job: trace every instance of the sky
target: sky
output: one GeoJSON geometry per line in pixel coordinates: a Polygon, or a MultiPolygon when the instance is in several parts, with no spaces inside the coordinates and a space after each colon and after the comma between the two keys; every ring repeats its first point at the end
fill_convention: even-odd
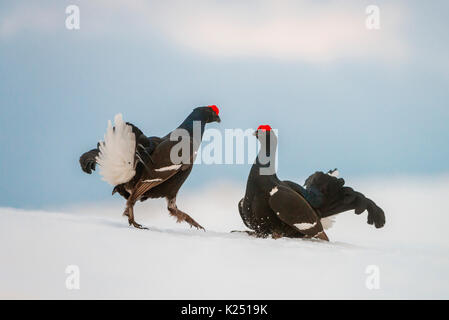
{"type": "MultiPolygon", "coordinates": [[[[258,1],[105,1],[10,1],[0,3],[0,206],[35,208],[109,200],[111,189],[97,174],[89,176],[81,172],[78,162],[80,154],[94,147],[104,134],[109,119],[119,112],[149,135],[164,135],[175,128],[197,106],[216,104],[220,109],[221,123],[209,126],[222,131],[232,128],[256,128],[261,124],[269,124],[279,132],[279,177],[302,182],[312,172],[338,167],[343,177],[436,176],[447,174],[449,132],[447,125],[449,118],[449,44],[447,40],[449,3],[435,0],[431,6],[421,1],[258,1]],[[73,4],[80,8],[80,30],[66,29],[66,7],[73,4]],[[365,24],[368,5],[378,5],[381,29],[369,30],[365,24]]],[[[224,180],[245,185],[250,165],[197,165],[182,189],[190,190],[224,180]]]]}

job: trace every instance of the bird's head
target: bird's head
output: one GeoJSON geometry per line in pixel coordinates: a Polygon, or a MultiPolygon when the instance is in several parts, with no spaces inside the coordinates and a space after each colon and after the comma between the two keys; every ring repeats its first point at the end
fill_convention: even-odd
{"type": "Polygon", "coordinates": [[[217,106],[215,105],[211,105],[207,106],[197,107],[194,111],[199,113],[200,116],[202,120],[203,120],[207,123],[216,122],[220,123],[221,121],[220,117],[219,116],[219,110],[217,106]]]}
{"type": "Polygon", "coordinates": [[[253,134],[259,141],[261,145],[258,156],[257,157],[256,162],[261,168],[260,175],[272,175],[276,173],[276,162],[275,160],[276,156],[277,142],[277,138],[275,133],[269,125],[260,125],[256,131],[253,134]]]}
{"type": "Polygon", "coordinates": [[[260,125],[256,131],[253,134],[258,140],[262,142],[261,138],[265,139],[269,141],[273,139],[276,139],[272,141],[276,141],[277,139],[275,132],[272,129],[269,125],[260,125]]]}

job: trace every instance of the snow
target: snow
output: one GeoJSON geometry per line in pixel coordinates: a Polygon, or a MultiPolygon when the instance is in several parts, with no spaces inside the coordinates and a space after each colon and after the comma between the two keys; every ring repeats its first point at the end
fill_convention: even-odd
{"type": "Polygon", "coordinates": [[[164,200],[151,200],[136,206],[136,220],[151,229],[140,230],[129,227],[123,215],[124,201],[115,200],[109,203],[105,203],[42,211],[0,208],[0,298],[59,298],[64,299],[101,298],[196,299],[284,299],[339,298],[346,299],[449,298],[449,201],[449,177],[435,177],[431,178],[398,178],[358,181],[345,178],[348,184],[375,200],[386,211],[387,223],[382,230],[366,224],[366,212],[359,216],[349,212],[337,216],[335,226],[328,231],[329,243],[318,240],[284,239],[256,239],[242,233],[229,233],[230,230],[245,230],[238,214],[237,205],[244,192],[244,184],[224,183],[197,190],[182,190],[178,197],[178,207],[185,211],[206,228],[207,232],[191,229],[185,224],[177,224],[168,214],[164,200]],[[80,290],[66,289],[66,267],[79,266],[80,276],[80,290]],[[369,279],[373,270],[379,271],[379,288],[370,290],[373,286],[369,279]]]}

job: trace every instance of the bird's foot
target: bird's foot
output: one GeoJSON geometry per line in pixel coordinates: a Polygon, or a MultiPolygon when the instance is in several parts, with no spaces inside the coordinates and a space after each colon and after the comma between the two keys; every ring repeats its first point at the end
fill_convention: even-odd
{"type": "Polygon", "coordinates": [[[245,233],[249,235],[256,232],[253,231],[251,231],[243,230],[245,231],[237,230],[232,230],[231,233],[245,233]]]}
{"type": "Polygon", "coordinates": [[[201,229],[204,231],[205,231],[204,227],[203,227],[187,214],[178,209],[175,214],[178,223],[182,222],[183,221],[187,222],[191,227],[195,227],[197,229],[201,229]]]}
{"type": "Polygon", "coordinates": [[[283,235],[281,233],[273,232],[271,235],[272,239],[277,239],[282,238],[283,235]]]}
{"type": "Polygon", "coordinates": [[[192,228],[192,226],[199,230],[201,229],[201,230],[205,231],[205,228],[203,227],[194,220],[194,219],[187,215],[186,219],[184,220],[189,224],[192,228]]]}
{"type": "Polygon", "coordinates": [[[143,226],[142,225],[138,223],[133,220],[129,219],[129,223],[130,227],[131,225],[135,227],[136,228],[146,230],[148,230],[148,228],[143,226]]]}
{"type": "Polygon", "coordinates": [[[313,238],[318,239],[325,241],[329,241],[329,239],[324,231],[320,231],[322,232],[318,232],[315,236],[314,234],[313,238]]]}

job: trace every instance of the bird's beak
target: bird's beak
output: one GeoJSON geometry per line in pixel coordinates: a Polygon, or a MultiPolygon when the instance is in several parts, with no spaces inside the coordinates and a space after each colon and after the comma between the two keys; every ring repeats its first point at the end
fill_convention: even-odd
{"type": "Polygon", "coordinates": [[[221,122],[221,120],[219,116],[217,114],[216,118],[216,122],[219,123],[221,122]]]}

